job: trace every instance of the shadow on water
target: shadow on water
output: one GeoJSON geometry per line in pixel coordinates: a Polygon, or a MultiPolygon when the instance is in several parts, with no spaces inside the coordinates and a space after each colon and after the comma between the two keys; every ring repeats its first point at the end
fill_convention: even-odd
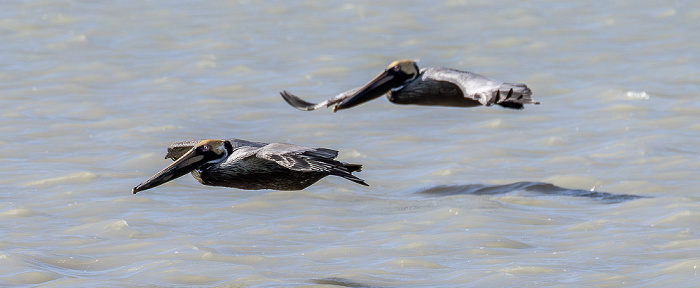
{"type": "Polygon", "coordinates": [[[650,198],[650,197],[627,194],[615,194],[603,192],[575,189],[570,189],[559,187],[549,183],[537,182],[518,182],[510,184],[498,185],[470,184],[462,185],[441,185],[419,191],[414,194],[424,194],[440,196],[463,195],[494,195],[505,194],[520,191],[534,192],[546,195],[551,195],[592,198],[607,203],[616,203],[643,198],[650,198]]]}

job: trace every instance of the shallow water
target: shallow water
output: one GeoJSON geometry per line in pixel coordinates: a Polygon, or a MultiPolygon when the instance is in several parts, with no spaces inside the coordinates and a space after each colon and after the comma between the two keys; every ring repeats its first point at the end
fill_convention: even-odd
{"type": "Polygon", "coordinates": [[[700,65],[700,4],[690,1],[605,1],[581,3],[550,1],[465,1],[381,3],[329,1],[292,4],[285,1],[120,2],[32,1],[5,2],[0,13],[0,116],[3,148],[0,152],[0,286],[35,284],[51,287],[137,286],[310,287],[582,287],[697,287],[700,261],[699,115],[700,65]],[[300,192],[250,191],[202,186],[189,176],[133,196],[129,190],[170,163],[162,158],[169,143],[182,140],[235,137],[254,141],[283,142],[341,150],[340,160],[366,166],[358,175],[372,186],[366,187],[332,176],[300,192]],[[542,104],[517,111],[495,107],[470,109],[394,105],[382,98],[336,114],[328,110],[302,112],[289,107],[278,94],[284,88],[311,101],[320,101],[370,80],[394,59],[418,59],[421,67],[441,66],[467,70],[511,82],[527,83],[542,104]]]}

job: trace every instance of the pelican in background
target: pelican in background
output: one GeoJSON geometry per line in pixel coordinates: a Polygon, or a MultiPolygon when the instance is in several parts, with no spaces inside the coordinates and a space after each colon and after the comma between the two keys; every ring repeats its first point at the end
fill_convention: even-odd
{"type": "Polygon", "coordinates": [[[339,176],[362,185],[368,186],[364,181],[350,173],[361,171],[362,165],[344,163],[333,159],[338,156],[338,151],[324,148],[315,148],[283,143],[269,143],[252,142],[238,139],[220,140],[210,139],[178,142],[169,146],[166,158],[174,159],[173,163],[142,183],[133,188],[132,194],[155,187],[180,177],[191,172],[194,178],[204,185],[220,186],[251,190],[267,189],[282,190],[301,190],[329,175],[339,176]]]}
{"type": "Polygon", "coordinates": [[[420,71],[416,62],[409,60],[399,60],[390,64],[387,69],[364,86],[344,92],[330,99],[317,104],[308,102],[286,91],[280,93],[287,103],[300,110],[309,111],[334,105],[333,112],[346,109],[377,98],[385,94],[391,103],[437,106],[462,107],[491,106],[495,104],[506,108],[517,109],[523,109],[523,104],[540,104],[532,99],[532,91],[524,84],[508,83],[473,73],[446,68],[426,68],[420,71]]]}

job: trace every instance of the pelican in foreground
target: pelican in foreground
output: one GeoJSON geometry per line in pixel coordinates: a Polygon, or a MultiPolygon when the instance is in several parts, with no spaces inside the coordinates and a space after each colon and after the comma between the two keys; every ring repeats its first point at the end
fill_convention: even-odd
{"type": "Polygon", "coordinates": [[[252,142],[238,139],[220,140],[211,139],[178,142],[171,145],[165,158],[170,158],[176,161],[133,189],[132,194],[155,187],[180,177],[191,172],[194,178],[204,185],[220,186],[251,190],[267,189],[282,190],[301,190],[329,175],[339,176],[362,185],[368,186],[364,181],[350,173],[361,171],[362,166],[358,164],[351,164],[340,162],[333,159],[338,156],[338,151],[324,148],[315,148],[283,143],[266,143],[252,142]]]}
{"type": "Polygon", "coordinates": [[[390,64],[387,69],[364,86],[344,92],[330,99],[317,104],[308,102],[286,91],[280,93],[286,102],[297,109],[308,111],[335,105],[333,112],[346,109],[377,98],[385,94],[391,103],[400,104],[459,107],[470,107],[499,105],[506,108],[517,109],[523,109],[523,104],[540,104],[532,99],[532,92],[525,84],[513,83],[508,83],[473,73],[446,68],[426,68],[420,71],[416,62],[409,60],[399,60],[390,64]]]}

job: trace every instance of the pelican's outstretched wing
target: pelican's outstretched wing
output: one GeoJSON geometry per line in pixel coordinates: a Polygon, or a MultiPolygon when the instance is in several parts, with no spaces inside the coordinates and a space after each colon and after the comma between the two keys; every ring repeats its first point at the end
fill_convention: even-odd
{"type": "Polygon", "coordinates": [[[338,156],[338,151],[324,148],[315,148],[296,145],[283,143],[272,143],[258,149],[256,157],[274,162],[282,166],[295,171],[310,172],[319,172],[342,177],[362,185],[369,186],[363,180],[351,174],[354,171],[360,171],[362,165],[344,163],[333,159],[338,156]]]}
{"type": "Polygon", "coordinates": [[[541,104],[532,98],[532,92],[525,84],[517,83],[508,83],[478,74],[469,72],[446,68],[426,68],[419,77],[419,80],[424,81],[431,80],[448,82],[458,86],[462,92],[464,97],[470,99],[480,102],[483,106],[499,105],[507,108],[522,109],[524,104],[541,104]]]}
{"type": "Polygon", "coordinates": [[[361,89],[361,87],[346,91],[335,96],[325,101],[315,104],[304,100],[292,94],[285,90],[280,93],[283,99],[290,105],[300,110],[306,111],[310,111],[325,107],[329,107],[335,105],[352,96],[361,89]]]}

